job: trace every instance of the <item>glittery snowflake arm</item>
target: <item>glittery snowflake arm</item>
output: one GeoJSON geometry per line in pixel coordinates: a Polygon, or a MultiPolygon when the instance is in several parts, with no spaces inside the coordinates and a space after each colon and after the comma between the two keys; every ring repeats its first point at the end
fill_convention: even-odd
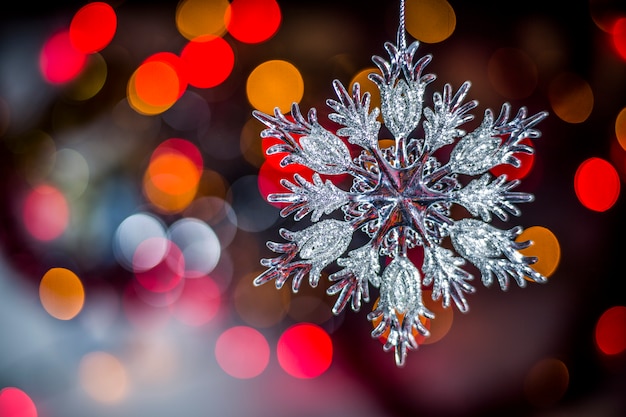
{"type": "Polygon", "coordinates": [[[452,92],[452,88],[450,84],[445,84],[443,90],[443,94],[437,92],[433,94],[433,109],[427,108],[424,110],[425,120],[423,124],[425,135],[425,140],[424,149],[431,153],[444,146],[453,143],[454,140],[465,135],[465,131],[458,128],[461,125],[471,120],[475,117],[468,112],[476,107],[478,102],[473,100],[463,104],[463,101],[467,95],[471,84],[466,81],[453,96],[452,92]]]}
{"type": "Polygon", "coordinates": [[[498,118],[494,121],[494,116],[491,110],[487,109],[482,123],[479,128],[463,137],[452,151],[446,169],[450,172],[469,175],[479,175],[498,165],[509,164],[517,168],[522,164],[514,154],[519,153],[533,154],[533,147],[519,143],[526,138],[540,138],[540,132],[532,128],[548,115],[544,111],[527,118],[527,109],[522,107],[513,120],[509,121],[510,105],[505,103],[498,118]]]}
{"type": "Polygon", "coordinates": [[[311,183],[298,174],[294,175],[295,184],[285,179],[281,179],[281,184],[291,192],[287,193],[278,193],[270,194],[267,199],[272,203],[288,203],[289,205],[282,209],[280,213],[282,217],[287,217],[295,211],[294,220],[298,221],[311,212],[311,220],[316,223],[324,213],[328,215],[348,202],[348,194],[334,185],[330,180],[323,181],[318,173],[314,173],[312,178],[313,182],[311,183]]]}
{"type": "Polygon", "coordinates": [[[301,231],[294,232],[286,229],[280,229],[281,236],[291,243],[283,243],[267,242],[268,249],[283,255],[270,259],[266,258],[261,260],[261,264],[269,269],[255,278],[254,284],[258,286],[275,279],[275,285],[279,290],[292,275],[292,292],[298,292],[302,280],[308,273],[310,286],[317,287],[323,269],[345,252],[351,240],[354,229],[350,223],[333,219],[327,219],[313,225],[301,231]],[[297,254],[300,259],[293,261],[297,254]]]}
{"type": "Polygon", "coordinates": [[[273,117],[258,111],[253,112],[254,117],[269,127],[260,133],[263,138],[272,137],[280,139],[282,143],[269,147],[266,152],[269,155],[280,153],[287,153],[280,163],[282,167],[295,163],[302,164],[322,174],[336,175],[348,172],[349,168],[352,164],[352,159],[348,147],[341,139],[320,125],[317,119],[316,109],[310,109],[307,120],[302,116],[298,104],[294,103],[291,110],[292,121],[282,114],[279,108],[275,109],[273,117]],[[294,138],[294,134],[303,135],[298,141],[294,138]]]}
{"type": "Polygon", "coordinates": [[[520,192],[511,192],[510,190],[521,184],[519,180],[506,182],[506,175],[501,175],[490,183],[492,177],[488,174],[484,174],[478,179],[473,180],[463,188],[457,191],[452,193],[452,200],[458,204],[463,206],[474,216],[480,216],[482,220],[487,222],[491,221],[491,214],[493,213],[500,219],[504,221],[508,220],[508,214],[519,216],[521,211],[514,203],[532,202],[534,198],[532,194],[520,192]]]}
{"type": "Polygon", "coordinates": [[[390,62],[378,56],[373,56],[372,60],[379,69],[381,74],[373,73],[369,75],[369,79],[377,85],[380,91],[381,99],[381,111],[385,124],[397,142],[395,148],[402,164],[407,158],[407,143],[408,135],[418,127],[421,118],[424,94],[427,85],[436,79],[434,74],[422,74],[425,67],[431,60],[433,56],[427,55],[422,57],[413,63],[415,53],[420,43],[416,41],[409,46],[404,48],[400,32],[397,46],[389,42],[384,45],[390,57],[390,62]]]}
{"type": "Polygon", "coordinates": [[[376,121],[380,112],[378,108],[374,108],[372,112],[369,111],[370,101],[370,93],[366,92],[361,98],[360,93],[360,87],[358,83],[353,84],[352,97],[344,87],[338,80],[334,80],[333,85],[340,102],[328,98],[327,105],[336,112],[329,115],[329,119],[344,126],[337,131],[337,135],[346,136],[349,142],[365,149],[371,150],[376,147],[378,139],[378,133],[380,129],[380,122],[376,121]]]}
{"type": "Polygon", "coordinates": [[[434,301],[442,298],[442,305],[446,308],[450,306],[452,299],[460,311],[467,312],[469,308],[464,294],[470,294],[475,292],[475,288],[469,283],[473,278],[471,274],[461,268],[466,262],[463,258],[454,256],[452,251],[438,246],[424,247],[424,262],[422,268],[425,276],[423,284],[427,286],[433,285],[432,290],[432,297],[434,301]]]}
{"type": "Polygon", "coordinates": [[[396,363],[399,366],[403,367],[408,349],[417,349],[418,345],[415,339],[415,332],[424,336],[429,336],[429,332],[421,320],[434,319],[434,314],[427,309],[422,302],[421,285],[421,273],[406,256],[399,256],[394,258],[385,269],[381,278],[379,302],[374,310],[368,314],[368,319],[378,323],[370,335],[376,339],[388,332],[387,339],[383,347],[386,352],[394,348],[396,363]],[[401,320],[398,315],[402,316],[401,320]]]}
{"type": "Polygon", "coordinates": [[[366,245],[358,249],[354,250],[349,253],[347,258],[338,258],[337,265],[345,267],[343,269],[330,275],[329,280],[335,283],[327,289],[327,294],[332,296],[340,293],[332,310],[333,314],[339,314],[346,306],[351,299],[351,306],[353,311],[359,311],[362,301],[369,302],[369,283],[376,287],[380,286],[380,278],[378,275],[380,268],[378,252],[370,245],[366,245]]]}
{"type": "Polygon", "coordinates": [[[525,287],[527,277],[536,282],[543,283],[547,281],[545,277],[533,269],[530,265],[536,262],[537,258],[523,256],[518,250],[529,246],[531,241],[518,242],[514,240],[522,231],[521,227],[517,226],[509,230],[500,230],[488,224],[476,219],[463,219],[452,225],[450,235],[453,246],[458,253],[473,264],[480,270],[483,284],[488,287],[492,284],[494,275],[496,277],[502,290],[508,290],[509,276],[514,278],[520,287],[525,287]]]}

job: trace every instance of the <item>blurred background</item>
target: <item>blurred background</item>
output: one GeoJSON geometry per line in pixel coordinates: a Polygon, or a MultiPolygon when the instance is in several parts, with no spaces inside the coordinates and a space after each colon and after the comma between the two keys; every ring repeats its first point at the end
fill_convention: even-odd
{"type": "Polygon", "coordinates": [[[539,126],[543,136],[531,143],[537,153],[507,175],[523,180],[518,190],[535,194],[535,202],[521,205],[522,215],[506,225],[522,225],[536,243],[531,248],[549,282],[501,291],[477,282],[468,314],[428,304],[437,315],[430,338],[398,368],[379,340],[371,339],[370,305],[333,317],[334,297],[325,296],[326,281],[314,289],[305,284],[297,295],[269,284],[253,288],[252,279],[263,271],[259,259],[273,256],[264,242],[281,240],[277,229],[298,227],[264,199],[268,193],[280,191],[279,179],[296,171],[277,169],[277,160],[263,156],[268,144],[258,136],[264,126],[252,117],[252,110],[287,112],[294,101],[305,111],[314,106],[325,124],[334,78],[349,86],[356,81],[380,101],[366,75],[373,70],[372,54],[387,58],[383,43],[396,40],[399,2],[234,0],[126,1],[106,2],[13,2],[0,19],[0,417],[169,416],[471,416],[626,416],[626,301],[620,237],[624,231],[624,200],[619,192],[626,173],[626,5],[619,0],[525,1],[505,6],[500,1],[407,0],[407,38],[421,40],[417,55],[433,54],[427,70],[437,75],[425,97],[451,83],[455,90],[466,80],[473,82],[468,98],[480,102],[468,129],[480,122],[486,107],[498,112],[502,103],[551,113],[539,126]]]}

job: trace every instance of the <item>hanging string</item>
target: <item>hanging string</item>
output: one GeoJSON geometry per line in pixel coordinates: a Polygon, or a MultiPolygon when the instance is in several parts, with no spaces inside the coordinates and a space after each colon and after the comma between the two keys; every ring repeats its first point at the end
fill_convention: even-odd
{"type": "Polygon", "coordinates": [[[406,37],[405,14],[405,0],[400,0],[400,19],[398,31],[398,47],[402,50],[406,50],[406,37]]]}

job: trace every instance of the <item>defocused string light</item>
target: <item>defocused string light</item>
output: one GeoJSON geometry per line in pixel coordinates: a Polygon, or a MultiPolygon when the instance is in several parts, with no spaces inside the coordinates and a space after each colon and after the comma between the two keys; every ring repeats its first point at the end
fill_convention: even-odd
{"type": "Polygon", "coordinates": [[[443,339],[448,334],[452,327],[455,313],[453,307],[444,308],[440,299],[436,301],[432,299],[432,290],[423,290],[423,299],[425,307],[429,309],[435,316],[436,320],[426,320],[426,326],[430,332],[430,336],[424,338],[418,334],[418,343],[421,345],[433,344],[443,339]]]}
{"type": "Polygon", "coordinates": [[[75,49],[70,40],[69,30],[65,29],[54,34],[44,43],[39,56],[39,67],[44,80],[52,84],[63,84],[73,80],[78,76],[84,68],[87,62],[87,55],[75,49]]]}
{"type": "Polygon", "coordinates": [[[79,51],[86,54],[98,52],[105,48],[112,40],[115,34],[117,27],[117,16],[112,6],[104,2],[91,2],[81,7],[74,15],[70,24],[69,33],[72,45],[79,51]]]}
{"type": "Polygon", "coordinates": [[[609,209],[614,205],[618,198],[620,193],[620,180],[619,175],[614,167],[606,160],[596,157],[592,157],[582,162],[576,170],[574,181],[575,193],[582,205],[589,209],[594,211],[603,212],[609,209]]]}
{"type": "Polygon", "coordinates": [[[99,52],[94,54],[88,55],[85,67],[79,75],[65,87],[62,93],[66,98],[75,101],[84,101],[92,98],[100,92],[105,84],[108,72],[107,63],[99,52]]]}
{"type": "Polygon", "coordinates": [[[626,107],[621,109],[616,118],[615,123],[615,132],[617,140],[622,149],[626,150],[626,107]]]}
{"type": "Polygon", "coordinates": [[[318,377],[328,370],[333,360],[333,347],[331,339],[327,332],[317,325],[309,323],[300,323],[290,327],[283,332],[278,341],[277,346],[277,355],[278,361],[283,370],[293,377],[304,379],[314,378],[318,377]]]}
{"type": "Polygon", "coordinates": [[[292,103],[299,103],[303,96],[304,92],[304,82],[299,70],[292,63],[282,60],[271,60],[263,63],[256,67],[250,74],[247,79],[246,90],[248,100],[255,109],[268,114],[274,114],[274,107],[278,107],[282,113],[286,113],[290,111],[292,103]]]}
{"type": "Polygon", "coordinates": [[[157,60],[150,60],[142,63],[135,71],[129,81],[133,83],[129,88],[129,92],[134,92],[137,100],[132,101],[133,104],[141,103],[148,106],[138,106],[138,110],[140,110],[147,114],[156,114],[148,109],[154,108],[160,113],[170,108],[176,101],[179,98],[182,84],[175,69],[168,63],[157,60]]]}
{"type": "Polygon", "coordinates": [[[221,368],[228,374],[233,377],[240,379],[248,379],[253,378],[261,374],[266,368],[269,363],[270,355],[270,350],[269,345],[265,337],[257,330],[253,328],[245,326],[236,326],[228,329],[221,334],[216,341],[215,352],[216,359],[221,368]]]}
{"type": "Polygon", "coordinates": [[[553,110],[558,117],[564,121],[570,123],[581,123],[587,120],[593,109],[594,103],[594,97],[593,92],[589,84],[579,76],[573,73],[562,73],[552,80],[549,86],[548,96],[553,110]]]}
{"type": "Polygon", "coordinates": [[[531,265],[532,268],[546,277],[552,276],[556,270],[560,262],[561,256],[561,250],[559,242],[553,232],[546,228],[541,226],[533,226],[525,229],[516,239],[517,243],[530,240],[533,243],[527,248],[518,250],[523,256],[533,256],[538,258],[537,262],[531,265]]]}
{"type": "Polygon", "coordinates": [[[42,184],[37,186],[29,192],[25,199],[22,214],[22,219],[27,231],[35,238],[42,241],[49,241],[59,238],[65,231],[68,226],[70,218],[69,206],[65,196],[56,187],[46,184],[42,184]]]}
{"type": "Polygon", "coordinates": [[[158,264],[165,254],[167,246],[166,231],[165,226],[161,220],[153,214],[145,212],[140,212],[126,217],[117,227],[113,239],[113,251],[116,259],[120,265],[129,271],[142,270],[147,270],[158,264]],[[139,263],[139,258],[135,258],[135,253],[139,245],[150,238],[157,245],[151,249],[150,256],[139,263]]]}
{"type": "Polygon", "coordinates": [[[109,353],[101,351],[96,351],[86,354],[81,358],[79,366],[79,377],[80,385],[91,398],[101,403],[110,404],[115,404],[120,402],[128,395],[130,387],[128,373],[127,369],[118,358],[109,353]]]}
{"type": "Polygon", "coordinates": [[[37,417],[38,413],[37,409],[33,401],[29,395],[21,389],[14,387],[7,387],[0,390],[0,416],[5,417],[37,417]]]}
{"type": "Polygon", "coordinates": [[[526,400],[531,404],[538,407],[548,407],[553,405],[562,399],[568,388],[569,384],[569,371],[566,365],[561,360],[553,358],[545,358],[534,364],[527,374],[524,381],[524,392],[526,400]]]}
{"type": "Polygon", "coordinates": [[[184,278],[198,278],[207,275],[215,268],[219,261],[221,252],[221,247],[217,236],[211,227],[201,220],[187,217],[178,220],[171,225],[168,230],[168,235],[170,240],[181,249],[184,260],[184,278]]]}
{"type": "Polygon", "coordinates": [[[229,33],[240,42],[252,44],[260,43],[268,40],[277,32],[281,22],[281,10],[276,0],[233,0],[229,5],[226,11],[225,16],[226,27],[229,33]]]}
{"type": "Polygon", "coordinates": [[[85,294],[83,285],[79,277],[73,272],[65,268],[52,268],[47,271],[42,278],[39,285],[39,295],[41,303],[45,310],[52,316],[61,320],[68,320],[72,319],[79,314],[83,307],[85,299],[85,294]]]}
{"type": "MultiPolygon", "coordinates": [[[[169,240],[166,240],[166,250],[164,256],[159,260],[157,264],[147,269],[143,268],[135,271],[135,277],[140,284],[146,289],[153,292],[162,293],[168,292],[179,285],[184,276],[185,268],[185,260],[182,252],[179,247],[169,240]]],[[[144,258],[152,258],[153,242],[157,240],[156,245],[161,245],[162,239],[156,238],[153,238],[142,241],[137,247],[133,259],[133,265],[145,263],[144,258]]]]}
{"type": "Polygon", "coordinates": [[[205,35],[223,36],[226,32],[226,26],[224,21],[224,17],[229,4],[228,0],[181,0],[177,5],[175,18],[177,28],[181,35],[189,40],[205,35]]]}
{"type": "Polygon", "coordinates": [[[623,3],[621,0],[589,0],[589,12],[593,21],[598,28],[607,33],[611,32],[617,19],[624,14],[623,3]]]}
{"type": "Polygon", "coordinates": [[[613,25],[611,35],[612,33],[613,44],[615,49],[617,53],[621,59],[626,60],[626,17],[621,17],[615,21],[613,25]]]}
{"type": "Polygon", "coordinates": [[[182,287],[182,291],[180,295],[169,307],[173,317],[185,325],[198,327],[209,323],[217,314],[221,305],[221,296],[220,289],[210,276],[204,276],[191,279],[186,279],[182,287]]]}
{"type": "Polygon", "coordinates": [[[49,176],[49,180],[53,183],[58,185],[59,189],[63,190],[64,194],[70,199],[77,199],[86,191],[89,184],[90,175],[89,164],[83,155],[74,149],[64,148],[57,151],[55,157],[55,163],[52,171],[49,176]]]}
{"type": "Polygon", "coordinates": [[[233,50],[229,43],[222,38],[211,35],[206,35],[194,38],[187,43],[181,52],[180,57],[184,64],[189,84],[198,88],[210,88],[221,84],[229,77],[234,67],[235,57],[233,50]]]}
{"type": "Polygon", "coordinates": [[[496,50],[489,59],[487,68],[489,80],[496,91],[506,98],[511,99],[522,99],[530,96],[537,86],[538,82],[538,71],[536,65],[528,55],[520,49],[507,47],[496,50]]]}
{"type": "Polygon", "coordinates": [[[609,308],[602,313],[595,326],[595,341],[596,345],[601,352],[606,355],[617,355],[626,351],[626,306],[617,305],[609,308]]]}
{"type": "Polygon", "coordinates": [[[406,29],[409,34],[419,41],[427,43],[435,43],[443,41],[449,37],[454,31],[456,26],[456,15],[452,6],[445,0],[406,0],[406,29]]]}

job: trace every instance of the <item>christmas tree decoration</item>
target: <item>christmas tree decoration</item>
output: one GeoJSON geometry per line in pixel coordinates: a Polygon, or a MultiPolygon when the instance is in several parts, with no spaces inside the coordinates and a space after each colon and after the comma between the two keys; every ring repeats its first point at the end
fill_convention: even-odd
{"type": "Polygon", "coordinates": [[[280,142],[267,149],[267,155],[284,154],[280,165],[301,164],[315,171],[310,181],[298,174],[280,181],[286,192],[269,194],[268,202],[282,204],[281,216],[300,221],[310,214],[310,225],[297,232],[281,228],[279,232],[286,242],[267,242],[268,248],[279,255],[260,260],[266,270],[253,280],[256,286],[273,281],[279,290],[290,278],[292,291],[297,292],[306,276],[311,286],[316,287],[325,271],[331,283],[326,294],[337,297],[332,312],[339,315],[349,303],[353,311],[359,311],[363,302],[370,302],[370,286],[379,290],[379,296],[367,317],[373,324],[372,338],[383,338],[385,351],[394,350],[396,365],[404,366],[408,350],[418,349],[418,335],[429,336],[428,321],[436,318],[423,302],[423,288],[429,288],[433,298],[447,308],[453,305],[462,312],[468,312],[467,295],[475,292],[470,265],[480,274],[483,285],[489,286],[496,280],[502,290],[507,290],[511,278],[522,288],[529,282],[545,283],[547,278],[530,267],[538,258],[522,255],[519,250],[531,246],[531,241],[515,241],[522,231],[521,225],[502,231],[491,224],[493,215],[502,221],[522,214],[517,204],[534,200],[533,194],[511,191],[521,183],[519,179],[508,181],[504,174],[495,177],[489,170],[500,165],[521,166],[518,156],[535,152],[527,141],[542,136],[535,126],[548,115],[545,111],[530,115],[524,106],[512,117],[511,104],[503,103],[498,117],[488,108],[479,127],[468,133],[460,127],[475,117],[469,112],[479,105],[475,100],[464,102],[471,86],[468,80],[455,92],[449,83],[432,95],[432,108],[425,105],[426,88],[437,77],[424,71],[433,56],[416,57],[419,41],[406,45],[405,4],[401,1],[397,43],[384,43],[390,59],[373,55],[372,59],[379,70],[368,75],[380,91],[381,107],[370,109],[370,93],[361,93],[358,82],[349,91],[337,79],[332,83],[338,98],[326,100],[333,112],[327,118],[341,126],[336,132],[329,131],[318,121],[316,109],[311,109],[305,118],[296,102],[287,116],[276,107],[272,116],[255,110],[253,115],[267,127],[261,132],[261,138],[277,138],[280,142]],[[394,137],[391,146],[383,136],[390,134],[394,137]],[[420,266],[413,263],[413,258],[424,258],[420,266]],[[415,251],[422,251],[421,257],[408,256],[415,251]],[[335,183],[328,178],[334,176],[344,179],[335,183]],[[344,190],[345,176],[351,180],[344,190]]]}

